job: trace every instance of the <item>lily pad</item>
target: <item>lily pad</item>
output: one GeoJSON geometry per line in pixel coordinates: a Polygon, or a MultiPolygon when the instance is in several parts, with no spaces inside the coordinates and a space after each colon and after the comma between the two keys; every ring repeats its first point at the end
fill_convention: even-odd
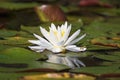
{"type": "Polygon", "coordinates": [[[120,57],[119,56],[111,55],[105,55],[101,54],[97,54],[95,55],[94,56],[94,57],[99,59],[111,61],[120,61],[120,57]]]}
{"type": "Polygon", "coordinates": [[[41,35],[42,35],[40,32],[40,27],[36,26],[23,26],[22,24],[21,29],[21,30],[25,31],[32,35],[34,33],[41,35]]]}
{"type": "Polygon", "coordinates": [[[79,74],[65,73],[48,73],[46,74],[33,75],[27,76],[25,76],[21,79],[24,80],[41,80],[39,79],[48,80],[53,80],[51,79],[60,80],[95,80],[96,77],[95,76],[91,76],[86,74],[79,74]],[[56,75],[56,76],[55,77],[55,75],[56,75]],[[81,76],[82,76],[82,77],[81,78],[81,76]]]}
{"type": "Polygon", "coordinates": [[[37,3],[20,3],[8,2],[1,2],[0,4],[0,8],[2,8],[12,10],[17,10],[29,8],[32,8],[38,5],[37,3]]]}
{"type": "Polygon", "coordinates": [[[9,48],[1,51],[0,56],[0,62],[15,62],[19,61],[17,62],[26,61],[32,61],[40,59],[46,59],[46,56],[39,53],[36,53],[26,49],[18,47],[11,47],[13,48],[9,48]]]}
{"type": "Polygon", "coordinates": [[[108,37],[110,38],[104,37],[99,37],[101,38],[96,38],[91,40],[91,43],[96,45],[105,46],[119,48],[120,46],[120,41],[119,37],[112,38],[108,37]]]}
{"type": "Polygon", "coordinates": [[[0,43],[0,51],[4,50],[8,48],[11,48],[13,46],[5,45],[1,45],[0,43]]]}
{"type": "Polygon", "coordinates": [[[0,31],[0,37],[4,37],[2,38],[7,37],[11,37],[16,35],[17,33],[17,31],[10,30],[2,29],[0,31]]]}
{"type": "Polygon", "coordinates": [[[2,65],[0,65],[0,72],[20,72],[18,73],[25,72],[51,72],[58,71],[67,70],[70,68],[64,65],[61,65],[55,64],[44,62],[38,61],[40,62],[36,61],[22,61],[24,62],[12,63],[7,63],[5,64],[10,66],[8,67],[6,67],[2,65]],[[19,64],[19,68],[18,66],[19,64]],[[14,65],[16,66],[13,66],[14,65]]]}
{"type": "Polygon", "coordinates": [[[32,38],[26,38],[18,36],[13,36],[15,37],[9,37],[4,39],[6,40],[0,40],[0,44],[2,45],[6,45],[17,46],[26,47],[31,44],[27,41],[31,39],[32,38]]]}
{"type": "Polygon", "coordinates": [[[115,65],[111,66],[102,66],[90,67],[86,67],[78,68],[71,70],[70,71],[70,72],[81,73],[89,73],[94,74],[97,75],[95,74],[99,75],[109,73],[120,73],[116,71],[120,71],[119,66],[120,68],[120,64],[118,67],[118,65],[114,66],[115,65]]]}
{"type": "Polygon", "coordinates": [[[85,31],[86,33],[87,31],[88,36],[86,37],[90,38],[101,37],[113,37],[117,36],[117,33],[119,33],[119,24],[112,24],[114,23],[110,24],[112,23],[108,23],[97,21],[92,22],[89,26],[86,26],[85,31]],[[114,28],[114,29],[113,30],[113,28],[114,28]],[[97,32],[94,32],[95,31],[97,32]]]}

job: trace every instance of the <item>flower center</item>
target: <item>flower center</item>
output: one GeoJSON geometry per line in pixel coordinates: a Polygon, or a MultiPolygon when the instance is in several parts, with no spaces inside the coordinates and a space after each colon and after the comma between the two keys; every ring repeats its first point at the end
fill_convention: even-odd
{"type": "Polygon", "coordinates": [[[66,51],[65,47],[61,46],[54,46],[54,49],[57,51],[54,51],[59,53],[60,52],[65,53],[65,49],[66,51]]]}
{"type": "Polygon", "coordinates": [[[58,32],[54,30],[55,31],[53,31],[56,36],[58,34],[58,32]]]}
{"type": "Polygon", "coordinates": [[[65,32],[66,31],[62,30],[61,35],[64,36],[65,32]]]}

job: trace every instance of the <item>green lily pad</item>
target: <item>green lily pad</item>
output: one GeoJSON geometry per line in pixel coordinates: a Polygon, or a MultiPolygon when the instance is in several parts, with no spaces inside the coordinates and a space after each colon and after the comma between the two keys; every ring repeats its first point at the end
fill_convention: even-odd
{"type": "Polygon", "coordinates": [[[9,37],[4,39],[6,40],[0,40],[0,44],[3,45],[9,45],[14,46],[18,46],[21,47],[19,46],[24,47],[26,47],[31,44],[27,41],[32,39],[33,38],[28,38],[17,36],[13,36],[15,37],[9,37]]]}
{"type": "Polygon", "coordinates": [[[1,2],[0,4],[0,8],[2,8],[12,10],[17,10],[29,8],[32,8],[38,5],[37,3],[20,3],[8,2],[1,2]]]}
{"type": "Polygon", "coordinates": [[[40,31],[40,27],[36,26],[23,26],[22,24],[21,29],[21,30],[25,31],[31,34],[31,36],[34,32],[35,33],[39,35],[42,35],[40,31]]]}
{"type": "Polygon", "coordinates": [[[3,29],[1,30],[0,31],[0,37],[4,37],[2,38],[7,37],[11,37],[16,35],[17,33],[17,31],[9,30],[3,29]]]}
{"type": "Polygon", "coordinates": [[[30,75],[34,75],[36,73],[0,73],[0,79],[3,80],[9,80],[7,79],[15,80],[19,80],[19,78],[22,79],[20,78],[24,76],[27,75],[25,76],[30,75]]]}
{"type": "Polygon", "coordinates": [[[117,33],[119,33],[119,24],[115,24],[111,23],[113,24],[109,23],[102,22],[96,21],[92,22],[89,26],[86,26],[85,31],[86,31],[88,35],[86,36],[89,38],[102,37],[106,36],[107,37],[112,36],[110,37],[114,36],[117,36],[117,33]],[[113,30],[113,28],[114,28],[114,29],[113,30]],[[95,31],[97,32],[94,32],[95,31]]]}
{"type": "Polygon", "coordinates": [[[3,65],[3,62],[2,64],[1,62],[2,65],[0,65],[0,72],[49,72],[60,71],[65,70],[70,68],[64,65],[54,64],[40,61],[39,62],[37,61],[22,61],[24,62],[12,63],[7,63],[3,65]],[[5,66],[6,65],[8,66],[5,66]]]}
{"type": "Polygon", "coordinates": [[[5,45],[1,45],[0,43],[0,51],[4,50],[8,48],[11,48],[13,46],[5,45]]]}
{"type": "Polygon", "coordinates": [[[99,51],[97,52],[102,51],[109,50],[113,51],[111,50],[117,50],[119,48],[110,47],[106,46],[108,47],[104,46],[95,45],[91,44],[90,46],[90,43],[87,47],[87,50],[90,51],[99,51]]]}
{"type": "Polygon", "coordinates": [[[110,55],[111,53],[111,55],[120,57],[120,52],[119,51],[115,51],[113,52],[109,52],[110,55]]]}
{"type": "Polygon", "coordinates": [[[111,55],[105,55],[101,54],[97,54],[93,56],[96,58],[105,60],[112,61],[120,61],[120,57],[119,56],[111,55]]]}
{"type": "Polygon", "coordinates": [[[33,34],[26,31],[22,31],[22,30],[18,32],[18,34],[20,37],[29,38],[34,38],[33,34]]]}
{"type": "Polygon", "coordinates": [[[112,66],[102,66],[90,67],[86,67],[78,68],[71,70],[70,71],[70,72],[81,73],[89,73],[94,74],[97,75],[95,74],[99,75],[109,73],[120,73],[117,71],[120,71],[119,67],[120,67],[120,65],[118,66],[117,64],[116,66],[114,65],[112,66]]]}
{"type": "Polygon", "coordinates": [[[1,51],[0,56],[0,62],[15,62],[19,61],[17,62],[24,61],[32,61],[40,59],[46,59],[46,56],[39,53],[36,53],[26,49],[17,47],[11,47],[13,48],[9,48],[1,51]]]}

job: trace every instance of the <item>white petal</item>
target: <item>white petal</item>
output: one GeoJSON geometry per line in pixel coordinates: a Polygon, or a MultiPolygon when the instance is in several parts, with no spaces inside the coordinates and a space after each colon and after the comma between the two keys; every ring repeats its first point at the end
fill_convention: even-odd
{"type": "Polygon", "coordinates": [[[80,47],[80,51],[84,51],[88,48],[85,47],[80,47]]]}
{"type": "Polygon", "coordinates": [[[67,30],[67,22],[64,23],[66,24],[62,24],[60,30],[61,28],[61,34],[64,30],[65,33],[67,30]]]}
{"type": "Polygon", "coordinates": [[[64,43],[64,41],[61,41],[57,43],[57,46],[62,46],[64,43]]]}
{"type": "Polygon", "coordinates": [[[42,52],[46,49],[44,47],[38,46],[27,46],[32,50],[33,50],[37,52],[42,52]]]}
{"type": "Polygon", "coordinates": [[[66,21],[63,28],[64,28],[65,31],[67,28],[67,21],[66,21]]]}
{"type": "Polygon", "coordinates": [[[62,24],[61,26],[61,30],[65,30],[65,26],[62,24]]]}
{"type": "Polygon", "coordinates": [[[72,41],[69,45],[70,45],[74,44],[82,39],[87,35],[85,34],[76,39],[72,41]]]}
{"type": "Polygon", "coordinates": [[[51,24],[51,29],[55,31],[57,31],[56,27],[52,22],[51,24]]]}
{"type": "Polygon", "coordinates": [[[68,45],[67,47],[66,45],[66,49],[69,48],[73,48],[77,46],[75,45],[68,45]]]}
{"type": "Polygon", "coordinates": [[[33,35],[40,40],[44,45],[52,46],[48,41],[41,37],[35,34],[33,35]]]}
{"type": "Polygon", "coordinates": [[[62,52],[62,49],[58,48],[53,48],[50,50],[54,53],[57,53],[62,52]]]}
{"type": "Polygon", "coordinates": [[[28,40],[29,42],[37,45],[41,45],[41,44],[40,40],[28,40]]]}
{"type": "Polygon", "coordinates": [[[65,40],[67,40],[71,30],[71,26],[70,24],[68,28],[65,32],[65,34],[61,40],[67,41],[65,40]]]}
{"type": "Polygon", "coordinates": [[[50,41],[50,38],[49,33],[50,32],[46,31],[46,29],[45,29],[41,27],[40,26],[40,30],[43,36],[49,41],[50,41]]]}
{"type": "Polygon", "coordinates": [[[50,32],[48,36],[48,32],[43,28],[40,28],[41,32],[46,39],[54,45],[55,45],[56,39],[56,38],[52,29],[50,29],[50,32]]]}
{"type": "Polygon", "coordinates": [[[40,30],[42,34],[47,40],[51,42],[49,33],[45,30],[47,29],[45,29],[41,27],[40,26],[40,30]]]}
{"type": "Polygon", "coordinates": [[[37,40],[27,40],[31,43],[41,46],[41,47],[45,47],[46,49],[50,49],[51,47],[51,46],[46,44],[47,43],[41,42],[40,40],[37,41],[37,40]],[[46,44],[46,45],[45,44],[46,44]]]}
{"type": "Polygon", "coordinates": [[[59,26],[58,27],[58,34],[57,35],[58,41],[60,41],[62,37],[61,30],[59,26]]]}
{"type": "Polygon", "coordinates": [[[80,31],[81,30],[77,30],[73,35],[72,33],[72,36],[68,38],[68,39],[64,45],[67,45],[79,35],[80,31]]]}
{"type": "Polygon", "coordinates": [[[58,41],[57,38],[56,34],[52,31],[54,30],[50,30],[50,40],[53,45],[56,45],[57,41],[58,41]]]}
{"type": "Polygon", "coordinates": [[[40,26],[40,30],[43,36],[47,39],[49,37],[47,35],[49,34],[47,30],[41,27],[40,26]]]}
{"type": "Polygon", "coordinates": [[[85,51],[87,49],[84,47],[78,47],[75,45],[68,45],[70,46],[66,46],[66,49],[70,51],[76,52],[85,51]]]}

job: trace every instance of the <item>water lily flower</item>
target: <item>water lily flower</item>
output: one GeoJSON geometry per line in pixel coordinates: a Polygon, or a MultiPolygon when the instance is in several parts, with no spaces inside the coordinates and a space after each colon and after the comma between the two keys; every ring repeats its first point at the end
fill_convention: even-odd
{"type": "Polygon", "coordinates": [[[68,24],[66,21],[65,24],[62,25],[57,27],[52,23],[50,28],[49,26],[49,31],[48,31],[44,28],[40,27],[40,30],[43,36],[43,37],[40,36],[36,34],[33,35],[39,40],[29,40],[29,42],[38,45],[36,46],[29,46],[29,48],[37,52],[42,52],[46,49],[53,52],[53,53],[57,53],[64,52],[67,50],[75,52],[84,51],[87,49],[84,47],[78,47],[75,45],[74,44],[76,43],[86,36],[86,34],[83,35],[79,37],[78,36],[80,32],[80,29],[73,33],[71,36],[69,35],[71,30],[71,25],[68,25],[68,24]]]}

